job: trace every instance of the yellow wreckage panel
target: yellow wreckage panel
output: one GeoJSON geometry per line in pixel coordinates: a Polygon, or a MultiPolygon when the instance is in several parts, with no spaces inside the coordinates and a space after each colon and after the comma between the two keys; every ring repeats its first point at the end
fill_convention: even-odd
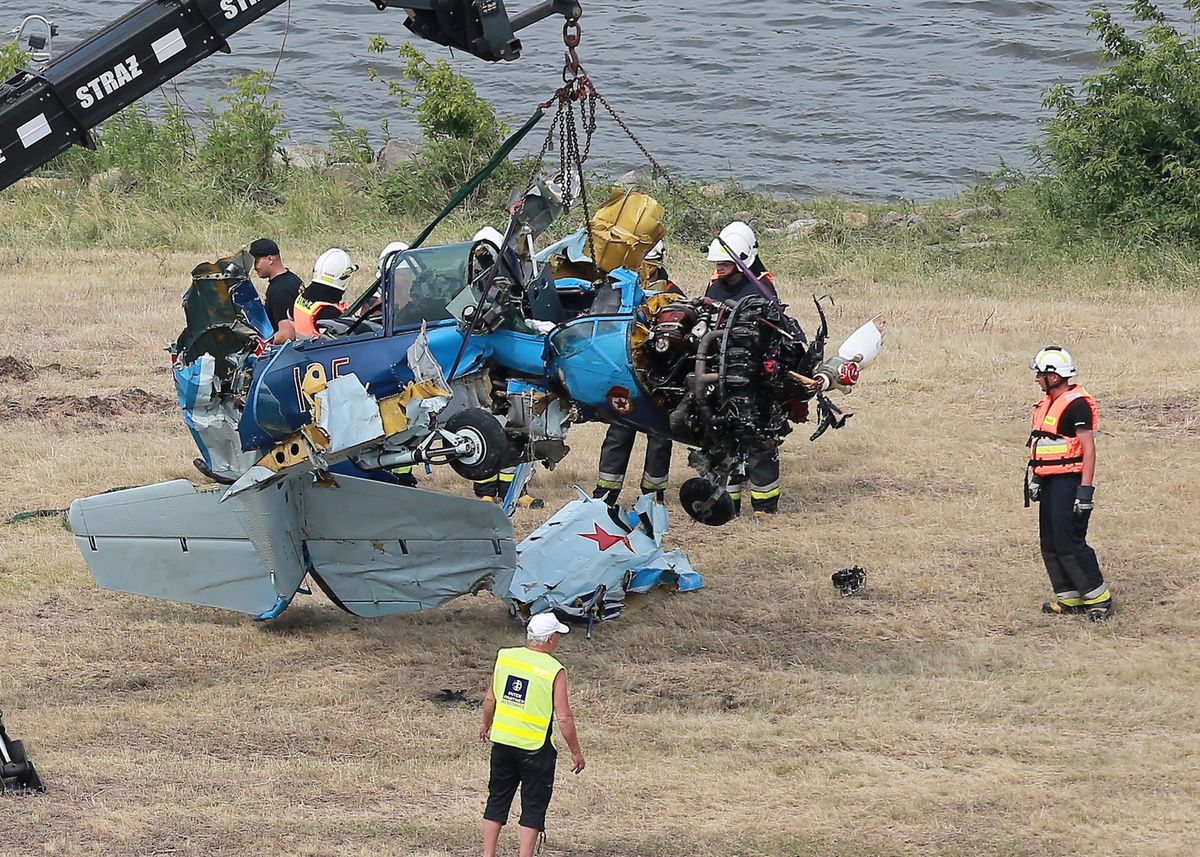
{"type": "MultiPolygon", "coordinates": [[[[313,421],[285,440],[277,444],[259,460],[259,464],[275,472],[279,472],[302,462],[312,460],[329,449],[330,439],[326,432],[316,425],[319,414],[320,400],[315,396],[327,386],[322,367],[314,363],[306,374],[302,387],[313,416],[313,421]]],[[[409,422],[406,412],[407,405],[414,399],[426,399],[438,397],[451,398],[451,393],[440,388],[435,382],[427,380],[419,383],[411,382],[398,394],[379,400],[378,405],[386,435],[392,435],[406,428],[409,422]]]]}
{"type": "Polygon", "coordinates": [[[379,400],[378,404],[385,434],[389,436],[405,429],[409,422],[406,411],[408,403],[416,398],[421,400],[439,397],[450,398],[452,394],[448,391],[441,389],[432,379],[420,382],[410,382],[400,393],[379,400]]]}
{"type": "Polygon", "coordinates": [[[664,207],[653,198],[644,193],[614,189],[608,200],[596,211],[592,219],[591,237],[594,249],[596,267],[605,273],[621,267],[637,270],[645,255],[666,233],[666,227],[663,223],[664,207]]]}

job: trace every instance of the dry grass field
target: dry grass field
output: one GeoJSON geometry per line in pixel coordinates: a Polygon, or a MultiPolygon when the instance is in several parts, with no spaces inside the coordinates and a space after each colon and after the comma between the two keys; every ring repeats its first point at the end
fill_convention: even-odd
{"type": "MultiPolygon", "coordinates": [[[[1076,265],[1045,280],[900,258],[853,258],[818,280],[802,278],[811,250],[779,247],[770,252],[796,315],[812,326],[809,292],[832,293],[834,330],[844,335],[877,311],[891,319],[885,352],[848,402],[858,412],[846,429],[809,444],[803,427],[785,444],[783,513],[765,525],[744,519],[719,530],[691,524],[673,502],[672,543],[685,546],[706,580],[700,593],[644,597],[588,640],[574,632],[563,643],[588,770],[574,778],[561,765],[544,855],[937,855],[1185,856],[1200,853],[1200,605],[1195,562],[1200,553],[1200,381],[1194,363],[1200,305],[1185,289],[1130,284],[1120,267],[1076,265]],[[1028,409],[1039,394],[1025,362],[1051,340],[1072,348],[1102,411],[1093,541],[1115,592],[1119,613],[1104,627],[1039,614],[1049,589],[1035,546],[1036,515],[1019,500],[1028,409]],[[857,562],[869,572],[865,591],[843,600],[830,585],[831,572],[857,562]]],[[[238,615],[98,591],[60,521],[49,517],[0,526],[0,705],[50,787],[45,796],[0,799],[0,855],[469,855],[476,852],[488,757],[477,738],[479,703],[496,648],[520,640],[501,603],[485,593],[430,612],[369,622],[342,613],[318,596],[300,599],[277,621],[260,625],[238,615]],[[467,703],[439,703],[439,689],[466,689],[467,703]]],[[[178,297],[201,253],[23,249],[0,254],[0,294],[7,296],[0,350],[0,519],[115,487],[197,476],[190,463],[196,453],[175,411],[165,346],[183,325],[178,297]]],[[[601,431],[586,425],[572,433],[573,454],[534,484],[554,509],[592,480],[601,431]]],[[[466,488],[447,470],[426,483],[455,492],[466,488]]],[[[547,512],[518,511],[517,527],[527,533],[547,512]]],[[[696,290],[704,271],[694,262],[680,281],[696,290]]],[[[307,261],[321,248],[313,244],[292,254],[307,261]]]]}

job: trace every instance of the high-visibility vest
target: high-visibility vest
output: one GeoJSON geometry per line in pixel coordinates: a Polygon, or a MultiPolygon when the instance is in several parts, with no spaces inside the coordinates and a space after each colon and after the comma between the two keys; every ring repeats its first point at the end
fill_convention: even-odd
{"type": "Polygon", "coordinates": [[[539,750],[548,741],[553,713],[553,684],[558,673],[564,669],[561,663],[549,654],[535,651],[526,647],[518,647],[499,650],[493,674],[493,693],[497,703],[490,736],[493,742],[528,750],[539,750]]]}
{"type": "Polygon", "coordinates": [[[306,299],[302,296],[297,298],[294,307],[294,322],[297,335],[301,337],[310,337],[318,335],[315,320],[318,313],[325,307],[332,307],[338,310],[339,315],[345,312],[347,305],[343,303],[334,303],[326,301],[315,301],[306,299]]]}
{"type": "Polygon", "coordinates": [[[1062,435],[1059,431],[1061,417],[1073,402],[1083,399],[1091,410],[1093,431],[1098,425],[1098,408],[1094,398],[1081,386],[1073,385],[1055,400],[1048,395],[1035,406],[1032,416],[1032,428],[1028,444],[1030,451],[1030,465],[1035,475],[1039,477],[1083,472],[1083,448],[1078,438],[1062,435]]]}

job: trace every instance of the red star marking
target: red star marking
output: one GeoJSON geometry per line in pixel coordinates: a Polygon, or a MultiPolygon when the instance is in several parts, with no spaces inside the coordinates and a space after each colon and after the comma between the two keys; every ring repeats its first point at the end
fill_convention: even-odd
{"type": "Polygon", "coordinates": [[[577,534],[584,538],[594,540],[598,545],[601,552],[605,551],[619,543],[623,543],[630,552],[634,552],[627,536],[611,534],[602,529],[598,523],[595,523],[595,532],[590,534],[586,533],[577,534]]]}

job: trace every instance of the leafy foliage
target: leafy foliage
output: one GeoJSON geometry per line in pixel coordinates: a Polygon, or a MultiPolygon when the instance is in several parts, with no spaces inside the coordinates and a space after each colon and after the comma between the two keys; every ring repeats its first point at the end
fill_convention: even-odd
{"type": "Polygon", "coordinates": [[[17,41],[10,41],[0,44],[0,81],[6,81],[21,69],[27,66],[31,58],[30,54],[22,49],[17,41]]]}
{"type": "MultiPolygon", "coordinates": [[[[491,104],[479,95],[470,81],[453,70],[444,59],[430,64],[421,51],[406,43],[396,52],[405,62],[401,75],[404,81],[388,81],[388,89],[405,108],[417,102],[414,113],[422,134],[422,146],[403,170],[392,171],[381,179],[380,197],[390,211],[418,214],[438,209],[475,173],[485,164],[509,133],[509,128],[497,115],[491,104]]],[[[528,180],[519,163],[509,162],[501,165],[467,201],[467,205],[487,205],[506,195],[512,186],[528,180]]],[[[383,37],[374,37],[369,45],[372,53],[383,53],[391,47],[383,37]]],[[[373,68],[370,73],[373,80],[380,77],[373,68]]]]}
{"type": "Polygon", "coordinates": [[[281,126],[284,120],[282,108],[274,101],[268,102],[270,84],[266,72],[259,70],[247,75],[235,77],[231,82],[233,92],[218,99],[226,107],[220,112],[210,107],[207,132],[197,151],[197,165],[212,178],[215,185],[233,197],[244,196],[268,201],[275,195],[281,175],[275,159],[276,150],[288,134],[281,126]]]}
{"type": "Polygon", "coordinates": [[[329,114],[334,125],[330,132],[329,143],[329,163],[343,162],[366,166],[374,163],[375,154],[366,129],[352,127],[336,109],[330,107],[329,114]]]}
{"type": "Polygon", "coordinates": [[[115,115],[104,127],[99,155],[101,168],[118,167],[144,180],[156,182],[177,180],[180,173],[186,166],[196,145],[195,136],[179,106],[169,105],[159,120],[153,119],[145,106],[138,103],[115,115]]]}
{"type": "MultiPolygon", "coordinates": [[[[1061,83],[1043,92],[1043,105],[1055,114],[1045,122],[1045,142],[1034,147],[1034,157],[1047,174],[1036,186],[1038,198],[1049,213],[1081,227],[1118,234],[1137,241],[1200,242],[1200,60],[1200,35],[1186,34],[1171,26],[1156,4],[1147,0],[1134,0],[1126,5],[1140,31],[1134,34],[1115,20],[1107,7],[1090,10],[1088,31],[1098,38],[1105,67],[1076,86],[1061,83]]],[[[1200,0],[1183,0],[1195,24],[1200,22],[1200,0]]]]}

